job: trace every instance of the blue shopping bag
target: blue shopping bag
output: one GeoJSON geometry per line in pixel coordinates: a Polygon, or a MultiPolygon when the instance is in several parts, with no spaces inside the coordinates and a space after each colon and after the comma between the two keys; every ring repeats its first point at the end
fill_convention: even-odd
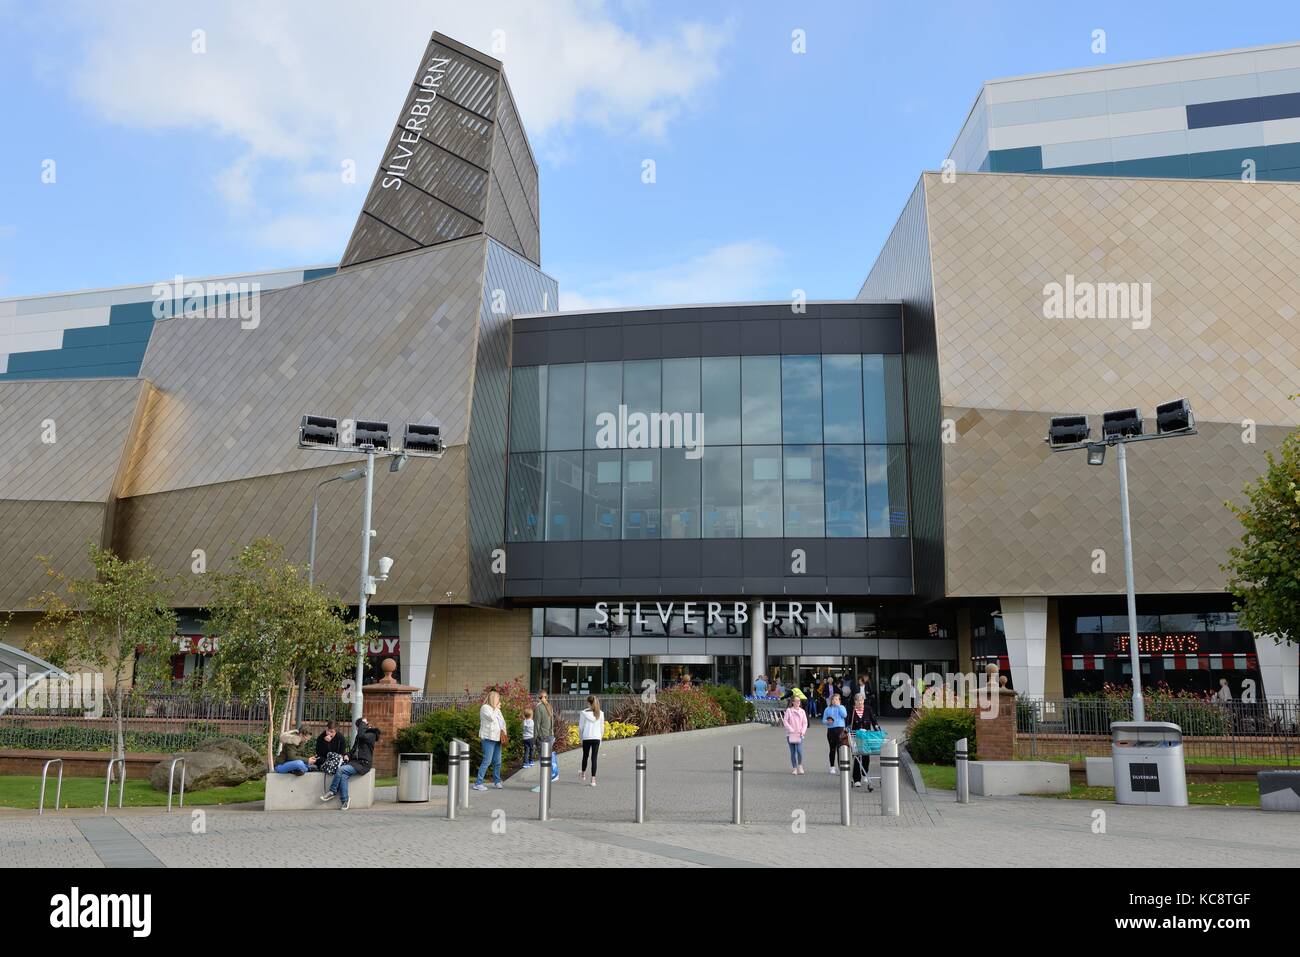
{"type": "Polygon", "coordinates": [[[558,779],[559,775],[558,756],[556,752],[552,750],[551,759],[551,780],[554,781],[558,779]]]}
{"type": "Polygon", "coordinates": [[[879,754],[882,746],[887,737],[886,732],[879,730],[858,729],[855,733],[858,754],[879,754]]]}

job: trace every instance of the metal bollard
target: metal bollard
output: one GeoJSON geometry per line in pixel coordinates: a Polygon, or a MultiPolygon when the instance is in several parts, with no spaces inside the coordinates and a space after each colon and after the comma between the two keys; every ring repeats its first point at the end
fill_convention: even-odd
{"type": "Polygon", "coordinates": [[[106,775],[103,813],[107,815],[108,811],[113,769],[115,765],[120,765],[118,808],[122,809],[126,776],[126,767],[124,757],[114,757],[109,760],[106,775]]]}
{"type": "Polygon", "coordinates": [[[882,814],[888,816],[898,816],[900,812],[900,801],[899,786],[900,764],[897,741],[891,738],[886,740],[882,745],[880,755],[882,795],[882,814]]]}
{"type": "Polygon", "coordinates": [[[184,757],[177,757],[171,762],[169,770],[169,779],[167,813],[171,813],[173,790],[176,766],[179,762],[181,769],[179,807],[184,808],[184,800],[185,784],[187,764],[184,757]]]}
{"type": "Polygon", "coordinates": [[[459,809],[468,811],[469,805],[470,779],[473,774],[469,743],[456,738],[454,742],[458,745],[461,758],[460,762],[461,772],[458,778],[457,788],[459,799],[459,809]]]}
{"type": "Polygon", "coordinates": [[[552,743],[548,740],[543,740],[540,745],[539,786],[539,800],[538,821],[548,821],[551,803],[552,743]]]}
{"type": "Polygon", "coordinates": [[[958,803],[970,804],[968,749],[968,738],[961,738],[956,743],[956,799],[958,803]]]}
{"type": "Polygon", "coordinates": [[[838,747],[838,758],[840,793],[841,824],[846,827],[851,825],[851,766],[850,749],[846,744],[838,747]]]}
{"type": "Polygon", "coordinates": [[[645,746],[638,744],[635,750],[635,800],[634,823],[641,824],[645,823],[646,799],[646,774],[647,766],[645,746]]]}
{"type": "Polygon", "coordinates": [[[446,820],[455,820],[459,795],[459,778],[465,772],[461,765],[461,755],[458,741],[454,739],[449,743],[448,752],[448,771],[446,820]]]}
{"type": "Polygon", "coordinates": [[[744,824],[743,805],[743,781],[744,767],[743,746],[736,745],[733,752],[733,779],[732,824],[744,824]]]}

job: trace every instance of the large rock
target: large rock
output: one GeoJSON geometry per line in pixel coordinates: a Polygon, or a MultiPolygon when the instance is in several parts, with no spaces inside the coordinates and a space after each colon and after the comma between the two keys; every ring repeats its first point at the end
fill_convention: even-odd
{"type": "MultiPolygon", "coordinates": [[[[221,750],[204,750],[186,752],[175,755],[155,765],[150,774],[150,782],[153,789],[164,792],[168,790],[169,771],[173,758],[185,757],[185,790],[192,791],[214,787],[229,787],[241,784],[255,776],[240,760],[221,750]]],[[[179,794],[181,766],[177,765],[175,779],[175,790],[179,794]]],[[[264,765],[261,770],[265,773],[264,765]]]]}
{"type": "Polygon", "coordinates": [[[261,778],[267,773],[266,756],[238,739],[226,737],[208,740],[198,745],[195,751],[204,752],[217,752],[225,754],[239,762],[249,773],[249,778],[261,778]]]}

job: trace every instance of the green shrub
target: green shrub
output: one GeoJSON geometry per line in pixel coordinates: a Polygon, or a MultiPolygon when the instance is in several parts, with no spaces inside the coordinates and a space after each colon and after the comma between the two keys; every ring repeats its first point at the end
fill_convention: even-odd
{"type": "Polygon", "coordinates": [[[687,687],[675,687],[658,693],[657,702],[667,708],[669,712],[673,731],[694,730],[724,725],[726,721],[722,708],[712,696],[703,689],[697,686],[687,687]]]}
{"type": "Polygon", "coordinates": [[[914,712],[908,723],[906,741],[909,754],[917,763],[950,765],[955,763],[955,744],[962,738],[967,738],[972,759],[976,751],[976,716],[972,710],[955,708],[923,708],[914,712]]]}
{"type": "Polygon", "coordinates": [[[745,723],[752,720],[755,708],[753,703],[745,700],[739,691],[729,685],[710,685],[705,687],[705,692],[718,704],[722,711],[727,724],[745,723]]]}
{"type": "Polygon", "coordinates": [[[479,717],[477,709],[453,707],[427,712],[416,722],[398,731],[396,735],[396,744],[399,752],[432,753],[434,772],[445,773],[448,767],[448,747],[452,738],[460,738],[470,745],[472,762],[476,765],[481,760],[482,750],[479,734],[479,717]]]}

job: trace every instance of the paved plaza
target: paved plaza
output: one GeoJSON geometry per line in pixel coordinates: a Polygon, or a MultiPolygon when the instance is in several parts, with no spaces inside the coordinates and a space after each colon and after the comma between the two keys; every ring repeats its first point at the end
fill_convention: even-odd
{"type": "Polygon", "coordinates": [[[578,784],[579,752],[561,755],[561,777],[554,787],[551,822],[537,822],[536,771],[522,772],[506,782],[506,789],[471,793],[471,807],[455,821],[445,820],[446,788],[436,788],[431,804],[395,804],[389,788],[372,809],[264,813],[259,805],[175,810],[169,815],[156,808],[113,811],[106,819],[96,811],[0,812],[0,862],[15,867],[184,866],[214,867],[337,866],[786,866],[794,860],[877,866],[1035,865],[1040,866],[1294,866],[1300,862],[1300,831],[1291,815],[1241,808],[1144,808],[1040,798],[976,798],[972,805],[958,806],[951,792],[918,793],[904,783],[899,817],[881,816],[879,792],[853,791],[853,827],[840,826],[838,780],[827,772],[824,734],[815,725],[808,738],[806,776],[791,776],[782,731],[759,724],[603,744],[598,788],[578,784]],[[746,825],[731,825],[731,754],[735,744],[746,749],[746,825]],[[648,821],[632,824],[635,743],[645,743],[648,754],[648,821]],[[1095,833],[1097,811],[1104,811],[1104,833],[1095,833]]]}

